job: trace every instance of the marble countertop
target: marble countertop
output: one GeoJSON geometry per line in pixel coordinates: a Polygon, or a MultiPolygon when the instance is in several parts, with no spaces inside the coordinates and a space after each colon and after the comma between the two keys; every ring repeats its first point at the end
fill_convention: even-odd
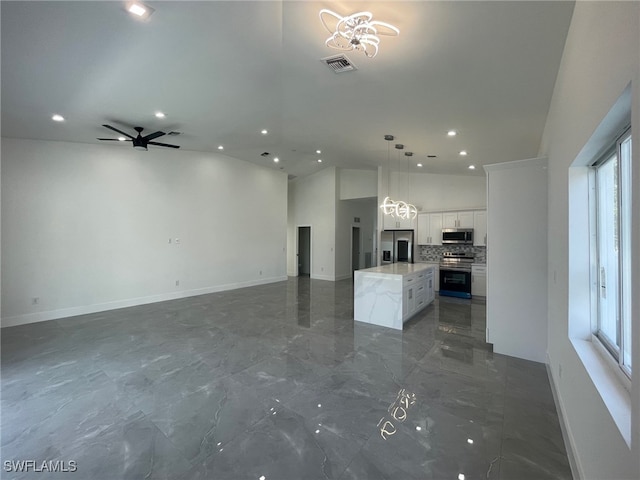
{"type": "MultiPolygon", "coordinates": [[[[441,263],[438,261],[419,261],[418,263],[429,265],[438,265],[441,263]]],[[[485,263],[475,262],[470,264],[473,266],[484,266],[488,265],[485,263]]]]}
{"type": "Polygon", "coordinates": [[[433,268],[433,265],[425,263],[393,263],[365,269],[357,270],[356,273],[360,272],[365,273],[372,273],[394,275],[409,275],[429,268],[433,268]]]}

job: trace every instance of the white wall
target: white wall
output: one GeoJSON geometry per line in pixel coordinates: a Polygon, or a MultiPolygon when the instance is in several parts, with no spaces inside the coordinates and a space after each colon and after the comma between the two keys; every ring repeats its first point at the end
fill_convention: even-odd
{"type": "Polygon", "coordinates": [[[337,195],[337,172],[335,167],[330,167],[309,176],[295,179],[289,182],[288,210],[289,214],[288,225],[288,239],[289,253],[287,261],[287,270],[289,276],[297,276],[297,263],[296,259],[297,245],[297,226],[311,226],[311,278],[330,280],[335,280],[336,201],[337,195]]]}
{"type": "Polygon", "coordinates": [[[215,154],[157,149],[139,152],[121,145],[108,146],[2,138],[2,318],[4,326],[77,314],[286,279],[286,174],[215,154]]]}
{"type": "Polygon", "coordinates": [[[631,448],[625,441],[570,339],[569,284],[575,280],[569,277],[569,194],[569,168],[628,85],[632,82],[633,161],[634,186],[640,185],[640,97],[638,87],[640,76],[640,2],[576,2],[571,24],[539,154],[549,157],[548,208],[548,268],[549,272],[548,285],[548,350],[550,369],[575,457],[578,476],[587,479],[640,479],[640,334],[640,290],[637,276],[640,269],[640,200],[637,187],[633,193],[633,255],[634,259],[633,314],[634,349],[633,354],[634,375],[631,396],[631,448]]]}
{"type": "Polygon", "coordinates": [[[494,352],[540,362],[546,361],[547,339],[547,247],[546,243],[547,205],[547,163],[545,159],[529,159],[486,166],[488,199],[487,214],[487,235],[490,241],[487,253],[487,342],[493,343],[494,352]]]}
{"type": "MultiPolygon", "coordinates": [[[[450,175],[410,173],[408,184],[406,172],[392,172],[390,186],[391,198],[403,200],[414,204],[419,210],[426,211],[453,210],[463,210],[469,208],[486,208],[486,176],[470,175],[450,175]]],[[[388,189],[384,179],[381,185],[384,193],[388,189]]],[[[386,169],[383,169],[382,175],[386,175],[386,169]]],[[[386,192],[382,197],[386,196],[386,192]]]]}
{"type": "Polygon", "coordinates": [[[338,173],[339,177],[339,199],[342,200],[377,197],[378,177],[377,170],[345,169],[339,169],[338,173]]]}
{"type": "Polygon", "coordinates": [[[375,258],[374,241],[378,211],[377,198],[371,199],[349,200],[339,200],[337,204],[336,223],[336,279],[351,278],[352,226],[360,226],[360,255],[359,261],[360,268],[364,268],[365,252],[371,252],[372,262],[375,258]],[[354,223],[354,217],[360,218],[360,223],[354,223]]]}

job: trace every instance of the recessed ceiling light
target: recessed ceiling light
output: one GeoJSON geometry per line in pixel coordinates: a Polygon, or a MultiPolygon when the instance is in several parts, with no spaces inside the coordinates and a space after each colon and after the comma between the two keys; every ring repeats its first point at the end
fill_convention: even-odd
{"type": "Polygon", "coordinates": [[[468,155],[467,154],[467,151],[465,150],[463,150],[459,152],[459,155],[464,156],[468,155]]]}
{"type": "Polygon", "coordinates": [[[475,169],[475,166],[473,165],[469,165],[468,169],[473,170],[475,169]]]}
{"type": "Polygon", "coordinates": [[[417,166],[417,167],[421,167],[424,165],[422,163],[418,163],[417,166]]]}
{"type": "Polygon", "coordinates": [[[126,9],[127,11],[138,18],[143,19],[147,19],[154,11],[154,9],[140,2],[132,1],[127,4],[126,9]]]}
{"type": "Polygon", "coordinates": [[[468,440],[467,438],[467,442],[468,444],[472,444],[474,443],[473,439],[469,438],[468,440]]]}
{"type": "Polygon", "coordinates": [[[279,158],[278,157],[274,157],[273,161],[276,163],[280,162],[279,161],[279,158]]]}
{"type": "Polygon", "coordinates": [[[126,141],[126,138],[122,136],[121,136],[117,138],[119,139],[117,140],[122,141],[126,141]]]}
{"type": "Polygon", "coordinates": [[[65,120],[64,117],[58,114],[55,114],[51,117],[53,121],[59,122],[63,122],[65,120]]]}
{"type": "Polygon", "coordinates": [[[319,150],[316,150],[316,154],[321,154],[322,153],[321,150],[317,149],[319,150]]]}
{"type": "Polygon", "coordinates": [[[261,134],[263,135],[267,135],[268,133],[268,131],[266,129],[262,129],[264,130],[261,130],[261,134]]]}
{"type": "Polygon", "coordinates": [[[133,14],[139,16],[143,16],[147,11],[145,7],[139,4],[135,3],[134,3],[129,6],[128,11],[133,14]]]}
{"type": "Polygon", "coordinates": [[[217,148],[219,149],[217,150],[224,150],[224,149],[223,145],[219,145],[217,148]]]}
{"type": "Polygon", "coordinates": [[[448,136],[453,137],[451,136],[455,136],[459,133],[457,131],[453,130],[449,130],[447,133],[448,136]]]}
{"type": "Polygon", "coordinates": [[[166,116],[166,114],[162,112],[156,112],[155,115],[155,117],[160,118],[165,118],[166,116]]]}
{"type": "Polygon", "coordinates": [[[322,159],[318,159],[317,161],[318,163],[322,163],[322,159]]]}

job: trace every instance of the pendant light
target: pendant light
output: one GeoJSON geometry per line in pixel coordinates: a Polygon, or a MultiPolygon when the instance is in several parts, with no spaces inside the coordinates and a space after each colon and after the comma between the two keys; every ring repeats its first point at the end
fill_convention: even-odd
{"type": "MultiPolygon", "coordinates": [[[[412,204],[402,201],[396,201],[391,199],[389,195],[390,191],[389,185],[391,173],[390,162],[390,142],[388,145],[388,164],[387,187],[387,195],[380,206],[384,215],[390,215],[402,219],[414,219],[417,215],[417,208],[412,204]]],[[[385,135],[385,140],[390,141],[394,140],[393,135],[385,135]]],[[[396,143],[395,148],[400,150],[404,149],[404,145],[396,143]]],[[[407,165],[407,191],[408,189],[409,176],[408,162],[407,165]]],[[[411,152],[406,152],[405,154],[408,158],[414,154],[411,152]]]]}

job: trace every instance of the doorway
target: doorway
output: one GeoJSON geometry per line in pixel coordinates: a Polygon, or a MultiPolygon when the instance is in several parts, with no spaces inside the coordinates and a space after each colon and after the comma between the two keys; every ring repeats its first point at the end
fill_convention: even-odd
{"type": "Polygon", "coordinates": [[[297,255],[298,267],[298,276],[310,276],[311,270],[311,226],[298,226],[298,251],[297,255]]]}
{"type": "Polygon", "coordinates": [[[361,242],[360,233],[360,227],[352,226],[351,256],[351,263],[352,277],[354,276],[353,272],[360,269],[360,246],[361,242]]]}

